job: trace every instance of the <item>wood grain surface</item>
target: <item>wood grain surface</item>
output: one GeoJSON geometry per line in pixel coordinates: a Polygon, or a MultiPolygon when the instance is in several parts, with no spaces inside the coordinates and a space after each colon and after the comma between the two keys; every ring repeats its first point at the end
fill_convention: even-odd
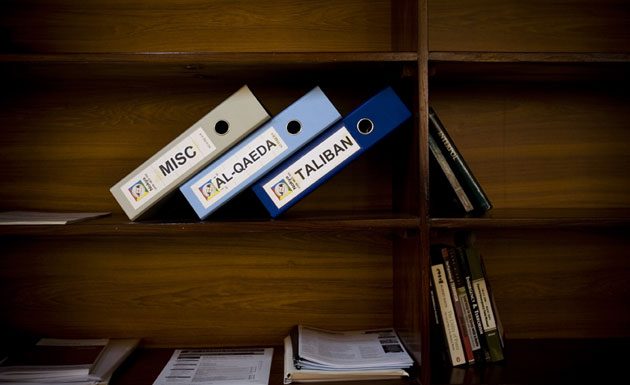
{"type": "Polygon", "coordinates": [[[429,5],[429,51],[527,52],[628,52],[627,42],[630,38],[630,27],[627,21],[630,16],[630,5],[625,0],[608,0],[595,2],[587,0],[553,1],[526,1],[512,0],[506,1],[486,0],[471,2],[430,0],[429,5]]]}
{"type": "Polygon", "coordinates": [[[231,1],[181,0],[92,1],[88,2],[70,0],[42,1],[38,0],[16,1],[3,1],[0,19],[4,31],[0,41],[5,51],[16,52],[240,52],[371,51],[409,50],[409,36],[415,23],[404,10],[411,2],[403,1],[322,0],[303,2],[287,0],[260,1],[250,0],[231,1]]]}
{"type": "Polygon", "coordinates": [[[489,81],[482,83],[472,80],[461,82],[436,82],[431,89],[431,104],[496,208],[618,208],[630,206],[628,191],[630,184],[627,174],[630,162],[626,144],[630,139],[627,123],[630,117],[627,107],[629,100],[625,91],[625,81],[611,80],[596,83],[585,79],[580,82],[557,81],[546,79],[537,81],[489,81]]]}
{"type": "Polygon", "coordinates": [[[196,238],[160,237],[39,237],[32,239],[20,237],[2,237],[3,248],[0,266],[0,301],[3,310],[2,329],[25,333],[74,337],[106,336],[111,337],[142,337],[146,346],[280,345],[291,326],[302,323],[318,327],[345,330],[391,326],[393,321],[392,239],[388,232],[356,231],[340,233],[295,232],[268,234],[226,234],[196,238]]]}

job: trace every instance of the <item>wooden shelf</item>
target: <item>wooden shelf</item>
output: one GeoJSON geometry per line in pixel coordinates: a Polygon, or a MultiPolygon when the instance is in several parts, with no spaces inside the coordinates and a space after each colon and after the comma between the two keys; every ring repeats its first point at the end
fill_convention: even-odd
{"type": "Polygon", "coordinates": [[[339,63],[376,62],[416,62],[418,57],[416,52],[241,52],[237,53],[233,52],[137,52],[133,53],[69,53],[47,54],[0,54],[0,62],[7,63],[106,63],[111,64],[122,63],[185,64],[191,63],[208,65],[223,64],[253,64],[257,65],[272,64],[339,63]]]}
{"type": "Polygon", "coordinates": [[[432,365],[431,384],[540,384],[571,384],[620,383],[625,382],[625,373],[618,369],[622,367],[623,354],[617,356],[615,352],[625,352],[629,339],[515,339],[506,341],[506,361],[498,363],[463,366],[455,368],[437,364],[432,365]]]}
{"type": "MultiPolygon", "coordinates": [[[[431,379],[433,384],[497,384],[501,383],[522,384],[570,384],[614,382],[624,378],[623,371],[619,370],[622,358],[615,358],[614,352],[623,351],[630,341],[626,339],[515,339],[506,341],[506,361],[498,363],[473,365],[453,368],[439,363],[432,364],[431,379]]],[[[134,384],[139,385],[151,385],[175,350],[170,348],[157,348],[155,349],[139,349],[121,366],[112,379],[112,385],[134,384]]],[[[269,385],[282,384],[283,368],[283,348],[275,345],[269,385]]],[[[420,384],[416,375],[408,379],[370,382],[381,385],[394,384],[420,384]]],[[[355,382],[362,385],[368,382],[355,382]]]]}
{"type": "Polygon", "coordinates": [[[536,52],[429,52],[429,61],[477,62],[507,63],[526,62],[549,63],[626,63],[630,62],[630,53],[590,53],[536,52]]]}
{"type": "MultiPolygon", "coordinates": [[[[110,217],[63,226],[1,226],[0,293],[3,310],[0,346],[12,335],[141,337],[144,345],[118,371],[111,384],[152,384],[176,347],[279,345],[288,329],[299,323],[343,331],[394,325],[422,367],[409,379],[379,384],[606,382],[626,364],[613,355],[629,343],[627,281],[630,219],[628,135],[630,67],[628,5],[618,0],[603,5],[580,1],[538,3],[390,0],[266,1],[163,1],[138,5],[70,0],[61,5],[38,1],[0,4],[2,93],[0,148],[4,173],[0,201],[3,210],[98,211],[115,213],[110,217]],[[392,86],[415,117],[276,221],[253,209],[258,200],[245,197],[206,221],[198,221],[188,205],[164,204],[156,221],[129,222],[111,196],[109,187],[246,83],[273,117],[317,84],[344,116],[385,86],[392,86]],[[476,244],[483,257],[507,338],[505,362],[452,370],[430,354],[438,343],[431,337],[430,242],[451,241],[457,230],[476,230],[476,244]],[[428,105],[434,108],[495,207],[484,218],[452,216],[441,206],[439,185],[429,180],[428,105]]],[[[276,347],[270,384],[282,384],[282,347],[276,347]]]]}
{"type": "Polygon", "coordinates": [[[588,228],[625,227],[630,226],[630,209],[515,209],[493,209],[485,217],[439,218],[433,218],[429,221],[432,229],[448,229],[485,230],[509,228],[514,229],[557,229],[588,228]]]}
{"type": "MultiPolygon", "coordinates": [[[[125,385],[129,384],[140,385],[151,385],[166,364],[173,353],[174,349],[160,348],[155,349],[140,349],[133,353],[114,375],[111,382],[112,385],[125,385]]],[[[283,384],[283,358],[284,350],[282,346],[275,346],[270,375],[269,385],[278,385],[283,384]]],[[[334,385],[355,384],[373,384],[384,385],[407,384],[421,384],[415,376],[407,379],[394,380],[350,382],[326,382],[326,384],[334,385]]]]}
{"type": "Polygon", "coordinates": [[[396,230],[417,229],[419,225],[419,218],[403,214],[399,215],[383,214],[379,215],[367,214],[321,214],[316,217],[304,217],[284,219],[253,219],[206,221],[183,220],[171,221],[148,221],[130,222],[123,215],[119,215],[67,225],[36,225],[0,226],[0,236],[15,235],[42,236],[78,236],[82,235],[97,236],[190,236],[194,237],[206,234],[229,233],[250,233],[308,231],[335,231],[396,230]]]}

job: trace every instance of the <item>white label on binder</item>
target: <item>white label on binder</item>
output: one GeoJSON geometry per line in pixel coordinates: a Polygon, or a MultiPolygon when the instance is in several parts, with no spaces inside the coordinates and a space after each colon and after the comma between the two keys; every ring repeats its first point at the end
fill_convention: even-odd
{"type": "Polygon", "coordinates": [[[200,162],[207,156],[217,149],[216,147],[200,126],[191,134],[183,139],[169,151],[151,164],[135,176],[127,181],[121,188],[122,193],[126,196],[134,209],[137,209],[149,201],[161,189],[165,187],[183,173],[184,173],[200,162]]]}
{"type": "Polygon", "coordinates": [[[288,147],[272,126],[258,136],[248,144],[244,146],[230,157],[215,167],[191,186],[192,191],[206,209],[217,203],[222,198],[231,190],[238,186],[249,177],[254,174],[286,150],[288,147]]]}
{"type": "Polygon", "coordinates": [[[359,151],[360,147],[344,125],[342,127],[321,143],[308,152],[286,169],[278,174],[262,187],[278,208],[282,207],[293,199],[298,196],[301,191],[309,187],[322,177],[339,165],[353,154],[359,151]]]}

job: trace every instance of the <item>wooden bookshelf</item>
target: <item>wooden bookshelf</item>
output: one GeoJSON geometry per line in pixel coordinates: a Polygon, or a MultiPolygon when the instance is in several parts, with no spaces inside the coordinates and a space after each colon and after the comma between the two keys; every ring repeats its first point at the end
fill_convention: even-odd
{"type": "MultiPolygon", "coordinates": [[[[594,383],[619,381],[617,357],[601,353],[627,344],[630,316],[623,294],[628,289],[622,277],[628,266],[627,235],[630,202],[626,193],[630,185],[626,172],[630,160],[621,143],[627,143],[628,98],[623,90],[628,86],[630,63],[627,47],[622,43],[630,32],[621,20],[629,7],[617,1],[600,3],[596,9],[582,2],[522,4],[515,1],[466,3],[429,1],[428,13],[429,104],[434,108],[495,207],[483,217],[467,217],[434,205],[427,223],[434,242],[449,242],[457,232],[473,232],[484,260],[506,336],[506,359],[503,363],[455,369],[445,364],[438,347],[433,347],[431,384],[489,383],[594,383]]],[[[433,189],[430,195],[438,197],[445,192],[433,189]]]]}
{"type": "Polygon", "coordinates": [[[630,223],[628,134],[630,70],[628,6],[624,1],[525,3],[521,1],[347,0],[236,2],[196,0],[123,1],[31,0],[0,3],[0,72],[4,83],[0,96],[0,170],[0,210],[113,212],[111,217],[63,226],[0,226],[0,347],[35,336],[142,338],[141,349],[119,370],[112,384],[151,384],[175,347],[276,346],[271,384],[282,383],[281,340],[296,323],[341,330],[395,326],[417,362],[411,378],[391,383],[551,383],[550,379],[611,380],[613,364],[594,354],[628,343],[630,316],[625,275],[629,268],[627,231],[630,223]],[[412,119],[278,219],[272,221],[251,194],[244,193],[206,221],[199,221],[177,195],[153,218],[130,223],[109,192],[110,187],[245,83],[273,116],[318,84],[344,116],[385,86],[391,85],[414,114],[412,119]],[[446,366],[430,333],[429,244],[449,240],[459,231],[475,232],[506,332],[506,363],[470,367],[462,372],[446,366]],[[435,204],[442,192],[430,182],[427,110],[433,106],[495,207],[484,217],[467,217],[435,204]],[[587,366],[588,376],[575,375],[587,366]]]}

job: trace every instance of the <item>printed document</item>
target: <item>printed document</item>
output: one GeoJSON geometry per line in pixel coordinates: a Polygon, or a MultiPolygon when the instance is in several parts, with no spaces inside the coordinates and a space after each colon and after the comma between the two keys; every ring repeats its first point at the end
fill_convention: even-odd
{"type": "Polygon", "coordinates": [[[413,366],[413,361],[407,352],[393,329],[386,329],[340,332],[317,329],[298,325],[296,366],[311,369],[326,369],[326,370],[406,368],[413,366]]]}
{"type": "Polygon", "coordinates": [[[8,211],[6,212],[0,212],[0,225],[64,225],[101,217],[109,216],[112,213],[106,212],[67,213],[57,212],[20,211],[8,211]]]}
{"type": "Polygon", "coordinates": [[[259,384],[264,385],[268,384],[273,353],[273,348],[256,348],[252,349],[240,348],[232,348],[230,349],[180,349],[176,350],[156,380],[152,385],[181,385],[185,384],[206,385],[230,385],[259,384]]]}

